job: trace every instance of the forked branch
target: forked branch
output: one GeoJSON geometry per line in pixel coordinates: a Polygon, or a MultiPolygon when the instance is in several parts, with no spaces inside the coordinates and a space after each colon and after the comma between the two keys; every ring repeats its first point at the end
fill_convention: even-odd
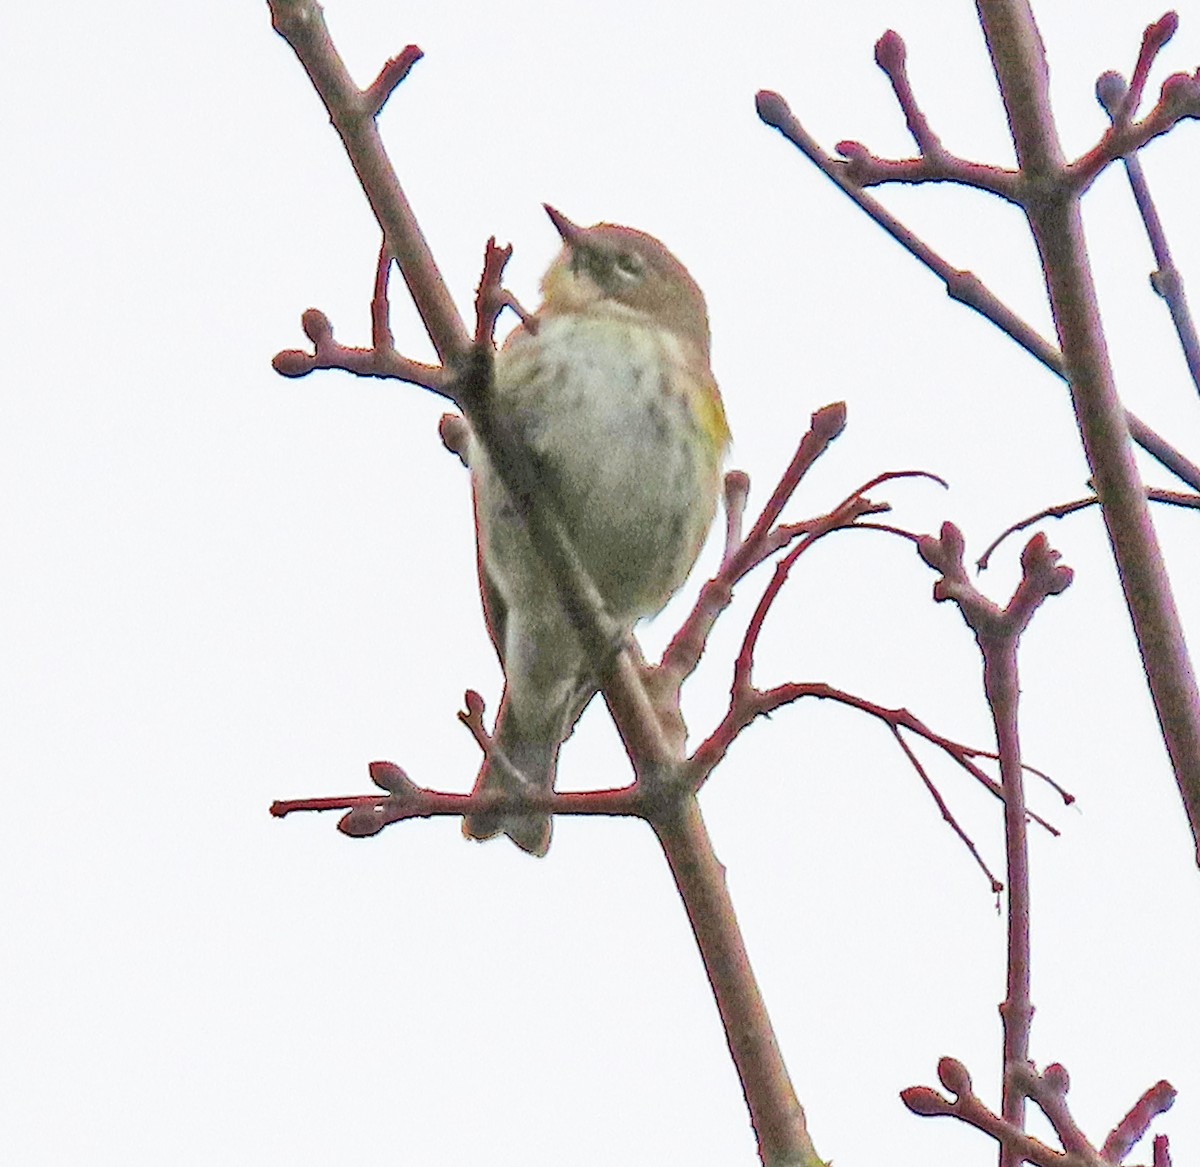
{"type": "Polygon", "coordinates": [[[1162,732],[1200,861],[1200,697],[1169,581],[1129,442],[1131,434],[1195,486],[1200,486],[1194,466],[1129,415],[1118,397],[1101,329],[1095,287],[1085,247],[1078,201],[1102,168],[1186,119],[1200,117],[1200,72],[1169,77],[1154,108],[1140,121],[1132,120],[1151,61],[1176,26],[1168,17],[1146,30],[1130,92],[1098,144],[1074,163],[1066,162],[1051,111],[1045,50],[1028,0],[977,0],[977,8],[1008,118],[1018,163],[1016,174],[949,157],[916,104],[905,70],[903,45],[893,33],[882,38],[876,56],[889,77],[918,147],[932,152],[915,160],[885,164],[854,144],[851,163],[840,166],[827,159],[776,94],[759,93],[759,116],[782,131],[890,232],[952,284],[954,273],[893,221],[889,223],[855,187],[865,182],[951,180],[990,190],[1021,204],[1038,249],[1060,344],[1057,355],[1010,313],[998,313],[973,281],[962,281],[978,307],[1064,376],[1070,386],[1082,443],[1089,463],[1162,732]]]}
{"type": "MultiPolygon", "coordinates": [[[[1034,1101],[1045,1115],[1062,1145],[1061,1151],[1029,1135],[993,1111],[976,1096],[969,1073],[960,1061],[945,1056],[938,1062],[938,1077],[950,1096],[926,1086],[909,1087],[901,1092],[901,1100],[916,1115],[953,1117],[995,1138],[1013,1162],[1025,1160],[1037,1167],[1110,1167],[1122,1163],[1136,1142],[1145,1136],[1153,1119],[1171,1107],[1176,1091],[1164,1080],[1149,1088],[1110,1134],[1099,1151],[1088,1141],[1071,1116],[1066,1098],[1070,1083],[1066,1068],[1054,1063],[1039,1074],[1031,1065],[1010,1070],[1013,1088],[1034,1101]]],[[[1154,1140],[1154,1167],[1170,1167],[1167,1138],[1159,1135],[1154,1140]]]]}

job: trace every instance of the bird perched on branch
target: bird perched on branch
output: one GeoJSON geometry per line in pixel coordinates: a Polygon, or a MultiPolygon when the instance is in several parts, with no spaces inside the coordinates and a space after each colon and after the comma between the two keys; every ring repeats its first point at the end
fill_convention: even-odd
{"type": "MultiPolygon", "coordinates": [[[[543,278],[541,307],[508,337],[495,362],[493,408],[518,433],[556,507],[580,559],[603,598],[608,614],[627,635],[638,619],[657,613],[689,575],[714,517],[729,430],[710,364],[710,336],[705,298],[687,270],[659,241],[640,231],[604,223],[582,229],[550,206],[545,207],[564,244],[543,278]]],[[[480,578],[489,630],[504,669],[505,685],[492,743],[533,790],[552,790],[560,748],[598,687],[597,663],[588,658],[519,514],[478,442],[471,440],[466,453],[473,483],[480,578]]],[[[466,816],[463,833],[479,840],[505,832],[522,850],[542,856],[550,846],[551,822],[546,813],[507,812],[466,816]]],[[[522,784],[492,756],[484,760],[474,790],[517,788],[522,784]]]]}

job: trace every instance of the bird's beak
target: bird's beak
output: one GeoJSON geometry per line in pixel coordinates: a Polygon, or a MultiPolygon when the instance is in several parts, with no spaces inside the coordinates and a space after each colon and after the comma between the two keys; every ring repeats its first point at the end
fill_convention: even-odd
{"type": "Polygon", "coordinates": [[[545,210],[565,244],[569,247],[573,247],[583,233],[583,229],[576,225],[560,212],[548,204],[543,204],[545,210]]]}

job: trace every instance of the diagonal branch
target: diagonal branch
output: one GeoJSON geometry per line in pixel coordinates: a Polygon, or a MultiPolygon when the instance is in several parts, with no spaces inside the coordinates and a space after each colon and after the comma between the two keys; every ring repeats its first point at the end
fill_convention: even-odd
{"type": "Polygon", "coordinates": [[[444,361],[468,347],[466,330],[381,141],[375,118],[386,99],[421,54],[413,45],[389,62],[366,92],[355,85],[330,36],[317,0],[268,0],[273,27],[291,46],[328,111],[375,216],[383,228],[390,252],[395,258],[440,359],[444,361]]]}
{"type": "Polygon", "coordinates": [[[366,108],[370,117],[377,118],[387,101],[398,86],[408,75],[412,68],[423,56],[423,52],[418,46],[410,44],[399,54],[386,62],[374,81],[364,93],[366,108]]]}
{"type": "MultiPolygon", "coordinates": [[[[1060,352],[989,290],[974,273],[955,268],[871,196],[853,182],[845,164],[829,156],[804,128],[780,94],[764,90],[757,95],[756,103],[760,119],[777,130],[792,143],[894,240],[942,280],[949,296],[982,315],[1063,380],[1067,376],[1060,352]]],[[[1127,411],[1126,418],[1133,439],[1153,457],[1195,489],[1200,490],[1200,467],[1188,459],[1136,415],[1127,411]]]]}
{"type": "Polygon", "coordinates": [[[696,668],[717,618],[731,604],[733,587],[756,566],[801,533],[815,529],[830,516],[787,527],[775,526],[780,514],[813,463],[844,430],[847,407],[840,402],[822,407],[812,415],[810,426],[750,532],[741,538],[741,521],[749,488],[749,479],[743,472],[731,472],[727,479],[727,520],[726,547],[719,573],[705,584],[693,609],[672,640],[655,670],[662,682],[677,690],[696,668]]]}
{"type": "Polygon", "coordinates": [[[305,331],[314,342],[315,354],[290,351],[275,357],[276,370],[295,377],[320,367],[339,367],[370,376],[399,376],[434,388],[464,409],[473,431],[525,515],[535,547],[559,582],[565,606],[603,680],[603,690],[632,759],[665,765],[671,753],[630,652],[618,644],[616,631],[561,522],[546,499],[518,436],[499,423],[491,408],[491,334],[499,310],[513,301],[500,290],[499,281],[507,254],[490,241],[477,299],[477,325],[474,340],[469,338],[382,143],[375,118],[385,101],[420,56],[414,45],[389,61],[367,91],[355,86],[329,34],[317,0],[268,0],[274,27],[293,49],[326,107],[385,237],[376,274],[371,323],[377,346],[360,351],[335,344],[328,320],[315,309],[304,314],[305,331]],[[388,338],[385,303],[387,263],[385,252],[395,258],[431,340],[451,375],[407,360],[377,343],[388,338]]]}
{"type": "MultiPolygon", "coordinates": [[[[999,534],[976,560],[976,567],[980,570],[986,569],[991,557],[1002,542],[1009,536],[1047,518],[1058,519],[1092,506],[1099,505],[1099,499],[1093,495],[1089,497],[1047,507],[1036,513],[1011,525],[999,534]]],[[[1146,496],[1152,501],[1192,509],[1200,509],[1200,495],[1149,489],[1146,496]]]]}

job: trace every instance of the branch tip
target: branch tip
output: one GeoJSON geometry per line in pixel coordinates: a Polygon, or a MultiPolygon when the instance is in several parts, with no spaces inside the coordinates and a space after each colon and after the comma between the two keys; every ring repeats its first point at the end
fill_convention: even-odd
{"type": "Polygon", "coordinates": [[[889,29],[882,34],[875,44],[874,55],[877,65],[884,71],[890,74],[894,69],[903,69],[906,62],[906,45],[901,35],[895,31],[889,29]]]}
{"type": "Polygon", "coordinates": [[[1115,119],[1127,92],[1128,86],[1123,76],[1114,70],[1104,72],[1097,78],[1095,89],[1096,99],[1111,119],[1115,119]]]}
{"type": "Polygon", "coordinates": [[[825,440],[831,440],[841,434],[845,427],[847,419],[847,407],[845,402],[835,402],[819,408],[811,417],[811,426],[815,434],[825,440]]]}
{"type": "Polygon", "coordinates": [[[904,1105],[914,1114],[927,1117],[940,1116],[948,1113],[948,1102],[932,1088],[925,1086],[914,1086],[900,1090],[900,1098],[904,1105]]]}
{"type": "Polygon", "coordinates": [[[291,378],[298,378],[306,375],[313,370],[313,356],[300,350],[283,350],[275,355],[272,359],[272,367],[280,375],[291,378]]]}
{"type": "Polygon", "coordinates": [[[310,308],[303,313],[301,319],[301,326],[306,336],[318,346],[332,339],[333,331],[332,326],[328,318],[320,309],[310,308]]]}
{"type": "Polygon", "coordinates": [[[368,769],[369,776],[374,784],[396,798],[415,793],[417,788],[402,768],[388,761],[374,761],[369,764],[368,769]]]}
{"type": "Polygon", "coordinates": [[[938,1061],[937,1071],[939,1079],[944,1086],[958,1097],[973,1095],[973,1086],[970,1074],[962,1063],[956,1059],[949,1057],[943,1057],[938,1061]]]}
{"type": "Polygon", "coordinates": [[[778,130],[791,115],[790,107],[784,98],[779,93],[769,90],[761,90],[756,94],[755,105],[757,114],[764,123],[778,130]]]}
{"type": "Polygon", "coordinates": [[[424,55],[422,50],[415,44],[410,44],[397,55],[386,62],[373,82],[364,92],[368,112],[370,117],[377,117],[391,95],[407,76],[413,67],[424,55]]]}

